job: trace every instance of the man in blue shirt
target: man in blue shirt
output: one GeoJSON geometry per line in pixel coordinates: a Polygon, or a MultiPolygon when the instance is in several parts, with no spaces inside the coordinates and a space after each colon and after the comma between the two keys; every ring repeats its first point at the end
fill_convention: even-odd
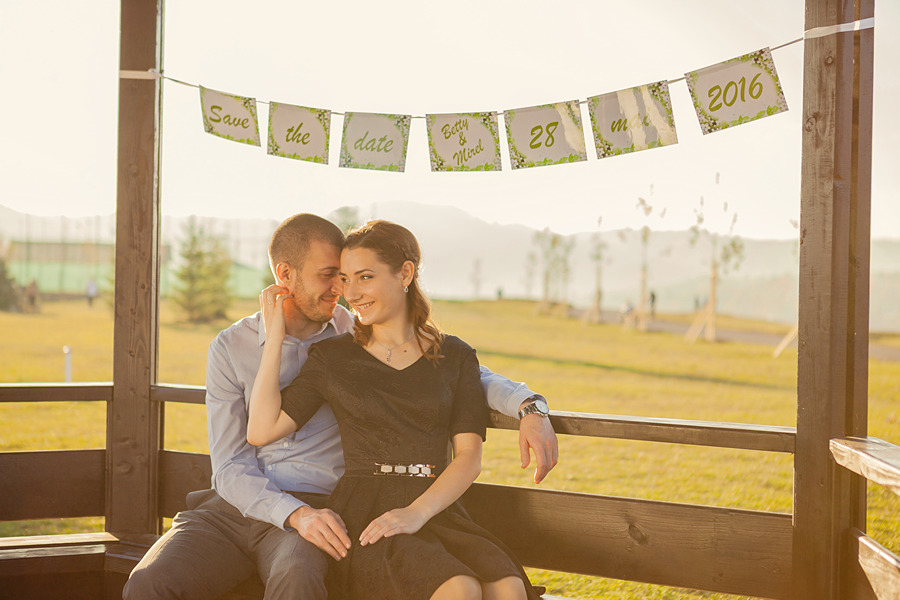
{"type": "MultiPolygon", "coordinates": [[[[257,449],[246,442],[247,408],[266,336],[259,312],[237,322],[214,338],[208,352],[206,396],[213,489],[189,493],[187,509],[175,517],[172,528],[152,547],[132,572],[123,594],[126,600],[191,598],[196,599],[216,598],[256,573],[265,584],[265,599],[324,599],[328,555],[339,561],[351,544],[340,516],[324,507],[326,498],[343,472],[343,457],[336,420],[326,404],[295,434],[257,449]]],[[[297,376],[312,343],[353,330],[354,316],[336,303],[342,289],[338,273],[343,235],[335,225],[315,215],[299,214],[284,221],[276,230],[269,245],[270,264],[279,286],[291,294],[284,302],[286,329],[279,382],[282,388],[297,376]]],[[[535,482],[540,482],[558,461],[558,447],[543,398],[526,387],[482,368],[482,380],[491,408],[521,419],[519,443],[523,469],[530,464],[530,450],[536,457],[535,482]]]]}

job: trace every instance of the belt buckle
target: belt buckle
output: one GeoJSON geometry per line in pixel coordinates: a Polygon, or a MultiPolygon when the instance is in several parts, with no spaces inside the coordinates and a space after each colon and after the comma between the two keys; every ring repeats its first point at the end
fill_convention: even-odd
{"type": "Polygon", "coordinates": [[[434,465],[421,463],[401,465],[397,464],[377,463],[376,461],[375,466],[374,475],[381,476],[406,476],[432,478],[437,477],[434,473],[436,467],[434,465]]]}

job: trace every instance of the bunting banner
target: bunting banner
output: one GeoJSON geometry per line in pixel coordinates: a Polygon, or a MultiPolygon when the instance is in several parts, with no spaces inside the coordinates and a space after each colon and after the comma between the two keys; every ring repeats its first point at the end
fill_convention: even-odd
{"type": "Polygon", "coordinates": [[[480,113],[426,114],[426,122],[432,171],[501,171],[501,163],[498,120],[496,112],[480,113]]]}
{"type": "Polygon", "coordinates": [[[711,66],[684,74],[702,131],[706,134],[753,121],[788,110],[781,86],[769,48],[763,49],[711,66]]]}
{"type": "Polygon", "coordinates": [[[570,101],[512,110],[507,110],[505,114],[505,123],[512,169],[516,169],[583,161],[587,160],[579,101],[570,101]]]}
{"type": "Polygon", "coordinates": [[[275,102],[271,102],[269,109],[269,127],[267,153],[272,155],[324,164],[328,164],[328,160],[331,114],[330,110],[310,108],[275,102]]]}
{"type": "Polygon", "coordinates": [[[404,172],[411,116],[356,112],[348,113],[344,117],[343,134],[339,167],[404,172]]]}
{"type": "MultiPolygon", "coordinates": [[[[585,161],[587,157],[580,104],[587,104],[597,159],[678,144],[678,139],[669,86],[681,79],[660,81],[591,97],[585,101],[573,100],[502,111],[431,114],[419,116],[358,112],[343,113],[277,102],[269,103],[267,154],[328,165],[332,114],[344,116],[339,167],[404,172],[412,119],[425,119],[432,172],[502,171],[498,116],[503,113],[510,162],[512,170],[585,161]]],[[[789,110],[769,47],[684,74],[702,132],[708,134],[789,110]]],[[[260,146],[256,99],[212,90],[198,85],[205,132],[245,144],[260,146]]],[[[194,85],[161,74],[156,76],[185,85],[194,85]]],[[[800,38],[775,49],[804,40],[800,38]]]]}
{"type": "Polygon", "coordinates": [[[230,140],[251,145],[260,146],[259,131],[256,104],[256,99],[232,95],[199,86],[204,129],[208,133],[230,140]]]}
{"type": "Polygon", "coordinates": [[[674,118],[667,81],[658,82],[592,97],[587,100],[597,155],[600,159],[612,156],[676,144],[677,140],[674,118]]]}

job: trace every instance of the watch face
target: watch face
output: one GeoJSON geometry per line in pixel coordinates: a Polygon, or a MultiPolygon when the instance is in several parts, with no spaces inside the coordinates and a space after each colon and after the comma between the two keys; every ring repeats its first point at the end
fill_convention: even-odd
{"type": "Polygon", "coordinates": [[[546,402],[542,399],[536,399],[534,404],[538,411],[544,414],[549,414],[549,408],[546,402]]]}

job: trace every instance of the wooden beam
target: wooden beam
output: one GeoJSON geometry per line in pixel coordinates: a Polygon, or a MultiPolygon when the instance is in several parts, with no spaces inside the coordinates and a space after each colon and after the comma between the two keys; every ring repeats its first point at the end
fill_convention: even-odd
{"type": "Polygon", "coordinates": [[[112,399],[112,384],[104,383],[81,383],[45,384],[0,384],[0,403],[23,402],[101,401],[108,402],[112,399]]]}
{"type": "MultiPolygon", "coordinates": [[[[552,411],[550,418],[556,432],[560,434],[681,444],[788,453],[794,452],[795,429],[791,427],[644,417],[552,411]]],[[[519,420],[492,411],[490,425],[495,428],[518,430],[519,420]]]]}
{"type": "Polygon", "coordinates": [[[876,438],[868,437],[866,438],[848,438],[831,440],[830,448],[835,460],[838,464],[870,481],[888,488],[896,494],[900,495],[900,447],[876,438]]]}
{"type": "MultiPolygon", "coordinates": [[[[560,434],[641,441],[648,441],[763,451],[792,453],[794,449],[796,429],[792,427],[626,416],[556,411],[552,411],[550,418],[556,432],[560,434]]],[[[201,404],[205,403],[205,389],[201,386],[185,386],[157,385],[152,387],[151,398],[154,402],[175,402],[201,404]]],[[[491,410],[489,426],[497,429],[518,430],[518,420],[491,410]]]]}
{"type": "MultiPolygon", "coordinates": [[[[48,576],[52,574],[68,573],[78,575],[84,575],[90,572],[97,572],[102,570],[106,548],[104,544],[54,547],[36,547],[0,550],[0,583],[7,576],[23,577],[27,575],[48,576]]],[[[34,597],[47,597],[36,594],[25,596],[3,596],[11,598],[34,597]]],[[[69,597],[64,595],[54,597],[69,597]]],[[[10,591],[4,588],[5,593],[10,591]]]]}
{"type": "Polygon", "coordinates": [[[0,550],[21,549],[44,547],[50,547],[54,548],[61,547],[115,543],[119,541],[117,537],[107,532],[93,532],[91,533],[24,536],[0,538],[0,550]]]}
{"type": "Polygon", "coordinates": [[[858,556],[859,564],[866,578],[866,582],[874,595],[879,600],[887,600],[896,599],[900,590],[900,559],[873,539],[856,530],[853,534],[853,548],[858,556]]]}
{"type": "MultiPolygon", "coordinates": [[[[798,376],[798,406],[794,494],[794,536],[793,540],[794,592],[798,600],[834,600],[842,596],[842,587],[849,578],[850,529],[865,529],[865,482],[834,465],[829,450],[830,438],[866,435],[867,388],[872,109],[873,29],[807,38],[804,47],[804,77],[800,249],[798,376]]],[[[806,0],[806,30],[874,17],[874,0],[806,0]]]]}
{"type": "Polygon", "coordinates": [[[0,519],[5,521],[50,518],[66,518],[104,515],[105,450],[101,449],[90,450],[35,451],[25,452],[0,452],[0,502],[0,519]]]}
{"type": "Polygon", "coordinates": [[[0,597],[21,600],[91,600],[102,597],[104,580],[103,566],[107,542],[116,538],[104,533],[55,536],[37,536],[0,539],[0,597]]]}
{"type": "Polygon", "coordinates": [[[789,599],[791,591],[791,515],[771,513],[487,484],[474,484],[462,498],[473,519],[499,536],[525,565],[532,567],[764,598],[789,599]]]}
{"type": "Polygon", "coordinates": [[[159,458],[159,497],[158,504],[161,517],[173,517],[177,512],[186,508],[185,501],[187,493],[195,490],[208,489],[212,486],[211,479],[212,470],[209,455],[204,454],[165,450],[161,452],[159,458]]]}
{"type": "Polygon", "coordinates": [[[204,386],[175,385],[167,384],[158,384],[151,387],[151,399],[155,402],[174,402],[198,404],[205,404],[205,399],[206,391],[204,386]]]}
{"type": "Polygon", "coordinates": [[[117,199],[113,401],[109,404],[107,423],[107,503],[106,526],[108,530],[125,533],[157,533],[160,525],[156,509],[156,458],[162,439],[162,405],[150,402],[150,385],[155,382],[157,365],[159,224],[159,159],[161,84],[159,79],[133,78],[127,71],[145,72],[162,69],[162,0],[121,0],[121,11],[117,199]]]}

